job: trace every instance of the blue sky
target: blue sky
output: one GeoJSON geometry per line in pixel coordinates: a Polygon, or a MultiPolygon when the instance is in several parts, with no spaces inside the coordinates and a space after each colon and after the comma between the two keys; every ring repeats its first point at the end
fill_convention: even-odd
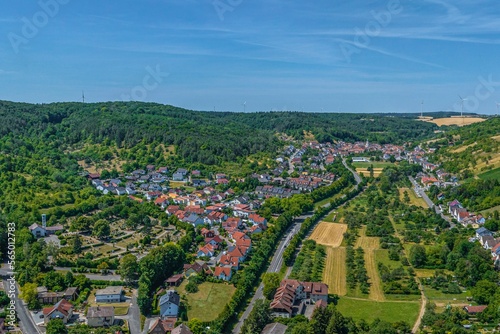
{"type": "Polygon", "coordinates": [[[383,0],[316,1],[278,0],[183,0],[102,1],[52,0],[32,1],[20,0],[3,6],[0,16],[0,99],[29,102],[80,101],[83,89],[88,102],[134,99],[175,105],[191,109],[243,111],[245,101],[247,111],[291,110],[349,112],[418,112],[424,99],[424,111],[449,110],[461,111],[458,94],[465,98],[464,111],[492,114],[497,112],[495,101],[500,102],[500,7],[495,0],[383,0]]]}

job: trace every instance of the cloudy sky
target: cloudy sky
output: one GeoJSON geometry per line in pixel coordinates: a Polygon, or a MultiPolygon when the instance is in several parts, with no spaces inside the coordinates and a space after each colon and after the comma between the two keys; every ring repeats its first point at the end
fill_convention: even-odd
{"type": "Polygon", "coordinates": [[[0,99],[30,102],[81,101],[82,89],[88,102],[131,100],[151,101],[199,110],[261,111],[282,110],[361,112],[420,112],[422,99],[424,111],[449,110],[460,111],[459,95],[463,96],[465,111],[492,114],[497,112],[496,101],[500,102],[500,7],[497,0],[343,0],[250,0],[148,0],[134,1],[20,0],[3,6],[0,15],[0,99]]]}

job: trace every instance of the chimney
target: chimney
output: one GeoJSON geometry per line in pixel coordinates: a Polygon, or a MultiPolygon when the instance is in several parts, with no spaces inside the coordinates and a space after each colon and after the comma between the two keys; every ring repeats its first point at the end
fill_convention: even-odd
{"type": "Polygon", "coordinates": [[[42,214],[42,226],[45,230],[46,226],[46,214],[42,214]]]}

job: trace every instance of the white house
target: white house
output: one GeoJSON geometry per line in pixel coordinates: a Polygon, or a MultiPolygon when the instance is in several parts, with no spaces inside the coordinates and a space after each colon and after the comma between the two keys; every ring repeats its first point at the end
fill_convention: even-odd
{"type": "Polygon", "coordinates": [[[104,289],[100,289],[96,291],[95,296],[95,302],[98,303],[105,303],[122,302],[123,288],[122,286],[109,286],[104,289]]]}
{"type": "Polygon", "coordinates": [[[180,297],[175,290],[168,290],[167,293],[161,296],[159,301],[160,309],[160,316],[163,317],[177,317],[179,309],[180,301],[180,297]]]}
{"type": "Polygon", "coordinates": [[[46,233],[46,229],[42,226],[36,223],[33,223],[29,228],[30,231],[36,238],[41,237],[45,237],[46,233]]]}

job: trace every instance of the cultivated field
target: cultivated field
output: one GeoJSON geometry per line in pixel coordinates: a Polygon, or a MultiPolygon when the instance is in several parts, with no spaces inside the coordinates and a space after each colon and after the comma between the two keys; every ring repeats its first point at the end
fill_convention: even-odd
{"type": "Polygon", "coordinates": [[[332,247],[339,247],[341,244],[343,239],[343,235],[347,230],[347,225],[334,223],[321,222],[314,230],[312,234],[309,239],[315,240],[319,244],[332,247]]]}
{"type": "Polygon", "coordinates": [[[369,299],[377,301],[384,301],[385,297],[383,291],[382,284],[378,273],[377,266],[377,262],[375,258],[375,250],[379,249],[379,237],[368,237],[365,235],[366,227],[364,225],[360,231],[360,235],[356,242],[355,248],[361,247],[364,251],[365,266],[366,266],[368,276],[370,279],[369,281],[371,285],[370,288],[369,299]]]}
{"type": "Polygon", "coordinates": [[[361,247],[362,248],[366,251],[366,250],[371,249],[379,249],[379,238],[377,237],[367,237],[365,233],[366,229],[366,226],[363,226],[360,230],[360,235],[357,239],[356,241],[355,248],[361,247]]]}
{"type": "MultiPolygon", "coordinates": [[[[361,174],[364,176],[369,177],[370,175],[370,170],[369,172],[367,168],[356,168],[356,172],[359,174],[361,174]]],[[[379,177],[383,170],[383,168],[373,168],[373,177],[379,177]]]]}
{"type": "Polygon", "coordinates": [[[485,121],[486,119],[475,117],[451,117],[449,118],[443,118],[428,120],[422,120],[425,121],[430,122],[435,124],[439,126],[444,126],[444,125],[448,126],[452,125],[463,126],[472,124],[485,121]]]}
{"type": "Polygon", "coordinates": [[[330,292],[341,296],[346,295],[347,291],[346,278],[346,249],[343,247],[331,248],[333,247],[327,247],[327,256],[325,264],[325,268],[323,274],[323,282],[327,284],[330,292]]]}

